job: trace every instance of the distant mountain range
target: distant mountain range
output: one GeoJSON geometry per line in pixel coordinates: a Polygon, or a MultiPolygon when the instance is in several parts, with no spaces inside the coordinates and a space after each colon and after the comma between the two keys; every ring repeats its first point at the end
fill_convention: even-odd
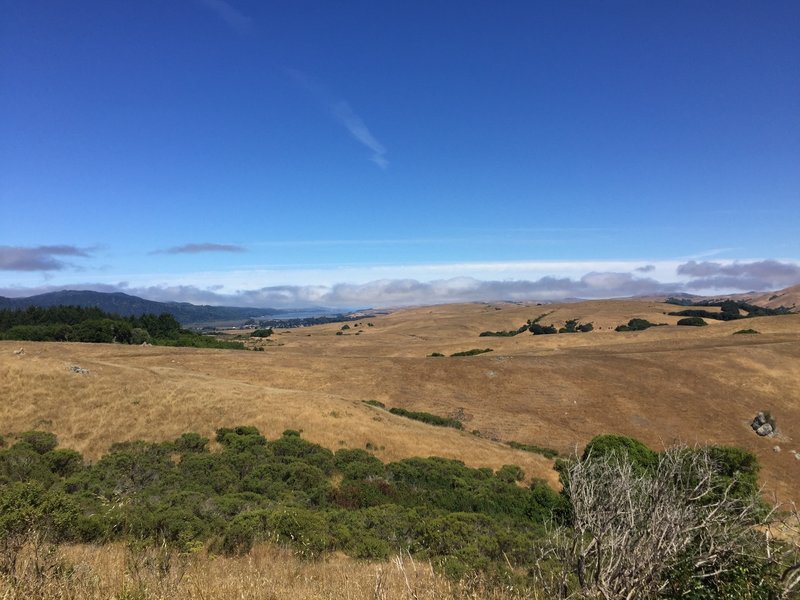
{"type": "Polygon", "coordinates": [[[107,293],[93,291],[65,290],[21,298],[8,298],[0,296],[0,309],[22,309],[32,306],[47,307],[64,305],[99,308],[104,311],[124,316],[170,313],[183,325],[230,321],[245,321],[249,319],[268,319],[298,317],[306,317],[333,314],[339,311],[322,308],[294,309],[260,308],[196,305],[184,302],[157,302],[122,293],[107,293]]]}

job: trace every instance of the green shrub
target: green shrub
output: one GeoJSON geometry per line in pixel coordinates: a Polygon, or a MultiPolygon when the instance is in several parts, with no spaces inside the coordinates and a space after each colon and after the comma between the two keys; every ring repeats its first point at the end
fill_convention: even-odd
{"type": "Polygon", "coordinates": [[[553,449],[536,445],[525,444],[514,441],[510,441],[506,443],[512,448],[528,452],[540,454],[550,459],[554,459],[559,455],[558,451],[553,449]]]}
{"type": "Polygon", "coordinates": [[[533,335],[543,335],[554,334],[558,333],[557,329],[553,325],[543,326],[535,322],[530,325],[529,329],[533,335]]]}
{"type": "Polygon", "coordinates": [[[463,351],[454,353],[449,356],[454,357],[472,356],[490,352],[494,350],[490,348],[483,349],[479,349],[475,348],[467,351],[463,351]]]}
{"type": "Polygon", "coordinates": [[[619,332],[630,331],[641,331],[657,325],[657,324],[652,323],[645,319],[638,318],[630,319],[627,325],[620,325],[615,328],[615,331],[619,332]]]}
{"type": "Polygon", "coordinates": [[[450,427],[463,430],[463,425],[459,420],[440,416],[425,412],[411,411],[397,407],[389,409],[390,413],[436,426],[450,427]]]}
{"type": "Polygon", "coordinates": [[[35,533],[44,536],[46,540],[53,542],[72,540],[75,532],[74,526],[78,518],[78,508],[74,501],[60,490],[47,490],[37,482],[16,482],[0,487],[0,543],[4,543],[8,552],[8,542],[17,543],[25,540],[27,536],[35,533]]]}
{"type": "Polygon", "coordinates": [[[703,318],[696,316],[691,317],[683,318],[677,321],[677,325],[682,326],[695,326],[693,327],[702,326],[707,326],[706,320],[705,322],[703,318]]]}
{"type": "Polygon", "coordinates": [[[757,334],[761,333],[756,330],[752,329],[744,329],[734,332],[734,335],[739,334],[757,334]]]}
{"type": "Polygon", "coordinates": [[[513,337],[522,333],[523,333],[529,329],[530,323],[529,322],[515,330],[505,331],[485,331],[480,333],[478,337],[513,337]]]}
{"type": "Polygon", "coordinates": [[[581,460],[585,460],[590,456],[599,458],[609,454],[613,454],[627,459],[636,467],[641,470],[650,470],[656,466],[658,458],[657,454],[640,441],[633,438],[621,435],[607,434],[593,437],[585,448],[581,460]]]}
{"type": "Polygon", "coordinates": [[[377,400],[372,399],[370,400],[366,400],[362,401],[364,404],[375,407],[385,409],[386,405],[384,403],[377,400]]]}
{"type": "Polygon", "coordinates": [[[272,327],[267,329],[257,329],[253,331],[250,335],[252,337],[269,337],[273,335],[273,331],[272,327]]]}
{"type": "Polygon", "coordinates": [[[152,338],[146,329],[136,327],[131,330],[131,344],[137,345],[141,345],[147,343],[151,343],[152,338]]]}
{"type": "Polygon", "coordinates": [[[557,492],[543,480],[539,479],[535,479],[530,486],[530,500],[526,514],[534,523],[546,523],[552,521],[564,523],[566,517],[569,513],[569,505],[568,501],[564,495],[557,492]]]}
{"type": "Polygon", "coordinates": [[[428,357],[444,357],[445,355],[441,353],[437,352],[434,352],[430,354],[429,353],[428,357]]]}
{"type": "Polygon", "coordinates": [[[269,443],[270,448],[276,457],[291,458],[299,459],[308,464],[319,468],[325,475],[329,475],[333,472],[334,466],[334,462],[333,453],[328,449],[308,441],[301,438],[298,433],[291,430],[287,430],[283,434],[281,438],[269,443]]]}
{"type": "Polygon", "coordinates": [[[261,446],[265,446],[267,442],[266,438],[260,434],[257,428],[249,426],[240,426],[233,428],[221,428],[216,431],[216,441],[226,447],[239,450],[243,448],[256,445],[261,446]]]}
{"type": "Polygon", "coordinates": [[[43,455],[51,472],[63,478],[69,477],[80,471],[84,466],[83,456],[77,451],[70,449],[55,449],[48,452],[43,455]]]}
{"type": "Polygon", "coordinates": [[[365,450],[359,449],[339,449],[334,456],[334,462],[335,468],[341,472],[346,479],[363,479],[383,477],[385,469],[383,462],[379,459],[365,450]]]}
{"type": "Polygon", "coordinates": [[[390,503],[394,497],[396,492],[393,486],[384,479],[357,480],[349,479],[342,482],[339,487],[331,492],[331,503],[342,508],[353,509],[367,508],[390,503]]]}
{"type": "Polygon", "coordinates": [[[44,454],[56,448],[57,444],[57,439],[54,433],[41,431],[30,431],[19,434],[18,438],[20,441],[30,446],[33,450],[39,454],[44,454]]]}
{"type": "Polygon", "coordinates": [[[746,318],[739,314],[738,308],[735,313],[729,311],[715,312],[699,309],[687,309],[685,310],[671,312],[667,313],[672,316],[690,317],[697,318],[705,318],[724,321],[735,320],[743,318],[746,318]]]}
{"type": "Polygon", "coordinates": [[[521,481],[524,479],[524,472],[518,465],[504,465],[494,474],[497,478],[506,483],[513,483],[521,481]]]}
{"type": "Polygon", "coordinates": [[[10,482],[29,482],[34,481],[46,487],[50,487],[56,479],[45,456],[37,452],[28,444],[24,442],[17,442],[13,447],[0,451],[0,485],[10,482]]]}
{"type": "Polygon", "coordinates": [[[238,473],[227,456],[223,453],[191,452],[183,456],[179,464],[178,470],[188,489],[206,490],[222,495],[234,491],[240,479],[238,473]]]}
{"type": "Polygon", "coordinates": [[[177,452],[184,453],[202,453],[208,451],[208,438],[203,437],[196,433],[192,432],[188,432],[181,435],[174,443],[174,448],[177,452]]]}
{"type": "MultiPolygon", "coordinates": [[[[758,477],[760,467],[754,454],[742,448],[721,446],[709,446],[710,457],[715,461],[716,469],[719,479],[719,489],[724,491],[732,497],[744,499],[751,497],[759,492],[758,477]]],[[[768,422],[771,420],[774,427],[774,421],[768,413],[764,414],[768,416],[768,422]]]]}

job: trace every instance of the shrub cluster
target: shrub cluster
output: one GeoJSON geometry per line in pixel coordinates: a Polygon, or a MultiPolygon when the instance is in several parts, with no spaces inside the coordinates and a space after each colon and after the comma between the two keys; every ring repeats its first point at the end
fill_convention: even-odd
{"type": "Polygon", "coordinates": [[[682,519],[705,513],[712,516],[711,526],[654,573],[668,582],[668,597],[705,598],[767,598],[779,593],[785,553],[776,539],[766,554],[750,544],[751,539],[724,538],[731,522],[758,537],[758,513],[747,508],[757,495],[758,464],[753,454],[737,448],[673,449],[667,458],[631,438],[613,435],[594,437],[582,456],[556,461],[564,489],[559,494],[541,481],[522,486],[523,473],[518,466],[506,465],[496,471],[470,468],[459,461],[441,458],[410,458],[387,464],[362,449],[329,450],[303,439],[298,431],[288,430],[272,441],[250,426],[217,429],[218,451],[210,451],[208,438],[189,432],[168,443],[133,441],[116,444],[94,464],[87,464],[77,451],[59,448],[52,433],[31,431],[16,436],[13,445],[0,451],[0,546],[4,557],[14,559],[28,535],[51,542],[148,541],[187,550],[202,542],[213,552],[235,554],[247,552],[255,543],[266,540],[291,547],[298,555],[310,558],[333,550],[358,558],[386,559],[400,550],[428,560],[455,578],[477,570],[513,583],[522,578],[539,586],[547,573],[557,578],[553,597],[584,597],[617,580],[580,580],[587,572],[587,561],[615,577],[637,577],[637,571],[621,571],[614,565],[631,557],[624,544],[648,543],[647,528],[669,526],[670,510],[688,508],[682,519]],[[658,503],[666,512],[653,515],[645,511],[631,512],[634,522],[622,517],[628,509],[637,510],[636,502],[616,502],[617,496],[658,503]],[[693,558],[706,555],[717,539],[729,544],[708,569],[693,558]],[[703,472],[712,478],[697,498],[676,492],[696,486],[703,472]],[[669,481],[659,477],[665,464],[673,466],[669,481]],[[664,494],[647,496],[655,483],[664,494]],[[708,464],[710,471],[696,471],[696,465],[708,464]],[[606,512],[590,512],[594,502],[606,512]],[[691,457],[701,455],[709,460],[699,463],[691,457]],[[606,535],[606,526],[621,535],[606,535]],[[685,464],[686,473],[673,468],[685,464]]]}
{"type": "Polygon", "coordinates": [[[722,301],[704,301],[688,304],[697,307],[720,307],[720,312],[714,312],[700,308],[686,309],[668,313],[669,315],[687,317],[696,317],[727,321],[760,316],[774,316],[788,314],[792,311],[786,307],[772,308],[758,306],[742,301],[724,300],[722,301]]]}
{"type": "Polygon", "coordinates": [[[520,334],[525,332],[529,330],[530,325],[529,323],[522,326],[515,330],[505,331],[485,331],[480,333],[478,337],[512,337],[520,334]]]}
{"type": "Polygon", "coordinates": [[[593,323],[581,323],[576,319],[570,319],[565,322],[565,326],[559,329],[552,325],[542,325],[538,322],[550,313],[544,313],[533,320],[528,320],[526,324],[521,326],[517,330],[503,331],[485,331],[479,334],[482,337],[512,337],[520,334],[529,331],[534,335],[544,335],[562,333],[583,333],[593,331],[593,323]]]}
{"type": "Polygon", "coordinates": [[[619,332],[634,331],[639,331],[647,329],[651,327],[663,325],[659,324],[652,323],[645,319],[639,318],[630,319],[627,325],[620,325],[615,328],[615,331],[619,332]]]}
{"type": "Polygon", "coordinates": [[[438,416],[427,412],[415,411],[411,411],[397,407],[389,408],[390,413],[426,423],[432,425],[453,428],[463,430],[463,424],[459,420],[447,417],[438,416]]]}
{"type": "Polygon", "coordinates": [[[518,485],[524,474],[512,464],[497,471],[469,468],[459,461],[439,458],[414,458],[386,464],[362,449],[340,449],[336,453],[303,439],[298,431],[286,430],[280,438],[269,441],[251,426],[218,429],[216,436],[220,451],[209,452],[209,439],[190,432],[169,443],[134,441],[114,444],[95,464],[87,464],[78,452],[58,448],[53,434],[27,431],[9,448],[0,450],[0,544],[11,536],[35,529],[52,542],[106,542],[116,540],[148,540],[186,549],[201,540],[215,552],[242,553],[258,541],[269,540],[293,547],[301,555],[310,557],[336,549],[358,558],[387,558],[401,549],[431,560],[457,575],[469,570],[505,571],[509,560],[519,565],[528,562],[550,507],[560,501],[553,490],[518,485]]]}

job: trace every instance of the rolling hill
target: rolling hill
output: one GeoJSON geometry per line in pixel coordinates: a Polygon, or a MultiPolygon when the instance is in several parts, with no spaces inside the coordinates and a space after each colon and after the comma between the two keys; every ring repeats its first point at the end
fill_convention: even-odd
{"type": "Polygon", "coordinates": [[[172,315],[182,324],[198,324],[228,321],[239,322],[251,319],[270,319],[300,316],[314,316],[336,312],[326,308],[290,309],[196,305],[186,302],[157,302],[122,293],[110,293],[81,290],[63,290],[22,298],[12,298],[0,297],[0,309],[20,309],[32,306],[47,307],[65,305],[99,308],[107,312],[125,316],[168,313],[172,315]]]}
{"type": "Polygon", "coordinates": [[[461,459],[471,466],[497,467],[512,463],[521,465],[529,478],[541,477],[555,483],[552,460],[508,447],[508,441],[551,447],[570,454],[600,432],[635,436],[656,449],[677,441],[734,445],[754,451],[763,466],[761,479],[768,491],[797,500],[800,481],[800,394],[800,315],[762,317],[732,322],[713,321],[705,328],[675,327],[678,318],[665,314],[675,307],[650,300],[613,300],[539,306],[518,304],[464,304],[407,309],[353,323],[344,331],[339,323],[279,331],[261,342],[263,353],[93,344],[0,342],[0,420],[4,433],[40,427],[55,432],[63,443],[95,458],[117,441],[131,439],[169,440],[188,430],[210,435],[217,427],[251,423],[272,438],[286,429],[301,429],[305,437],[330,448],[371,448],[384,460],[420,455],[437,455],[461,459]],[[569,318],[595,324],[590,333],[479,338],[480,331],[511,330],[544,313],[541,323],[562,326],[569,318]],[[388,406],[458,418],[466,431],[433,427],[363,403],[375,399],[388,406]],[[748,424],[759,410],[770,410],[777,420],[779,432],[774,438],[758,438],[748,424]],[[615,333],[614,327],[635,317],[667,325],[638,332],[615,333]],[[454,352],[491,346],[493,352],[478,356],[448,357],[454,352]],[[733,335],[741,328],[757,329],[758,335],[733,335]],[[69,367],[78,365],[89,373],[78,374],[69,367]],[[449,356],[429,358],[433,351],[449,356]]]}

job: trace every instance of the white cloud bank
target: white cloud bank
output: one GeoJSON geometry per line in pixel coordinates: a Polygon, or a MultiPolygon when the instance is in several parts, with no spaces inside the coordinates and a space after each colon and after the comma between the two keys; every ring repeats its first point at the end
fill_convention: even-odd
{"type": "MultiPolygon", "coordinates": [[[[320,306],[340,308],[401,306],[474,301],[553,301],[572,298],[594,299],[648,295],[665,295],[683,292],[711,294],[772,290],[800,283],[800,261],[761,260],[746,262],[656,262],[647,264],[618,262],[560,263],[469,263],[461,265],[437,265],[404,267],[418,277],[384,277],[353,283],[332,283],[312,285],[288,284],[252,287],[240,285],[244,276],[248,282],[258,281],[265,272],[256,270],[227,273],[208,273],[168,277],[162,282],[149,283],[143,280],[112,283],[90,283],[32,288],[0,288],[0,295],[20,297],[65,288],[123,292],[159,301],[183,301],[200,304],[270,307],[297,307],[320,306]],[[482,278],[463,274],[472,271],[479,274],[519,273],[524,265],[530,270],[548,268],[561,274],[528,278],[482,278]],[[436,277],[444,272],[463,273],[458,276],[436,277]],[[597,267],[577,275],[580,267],[597,267]],[[431,279],[419,277],[426,273],[432,275],[431,279]]],[[[403,268],[382,267],[386,272],[401,273],[403,268]]]]}

